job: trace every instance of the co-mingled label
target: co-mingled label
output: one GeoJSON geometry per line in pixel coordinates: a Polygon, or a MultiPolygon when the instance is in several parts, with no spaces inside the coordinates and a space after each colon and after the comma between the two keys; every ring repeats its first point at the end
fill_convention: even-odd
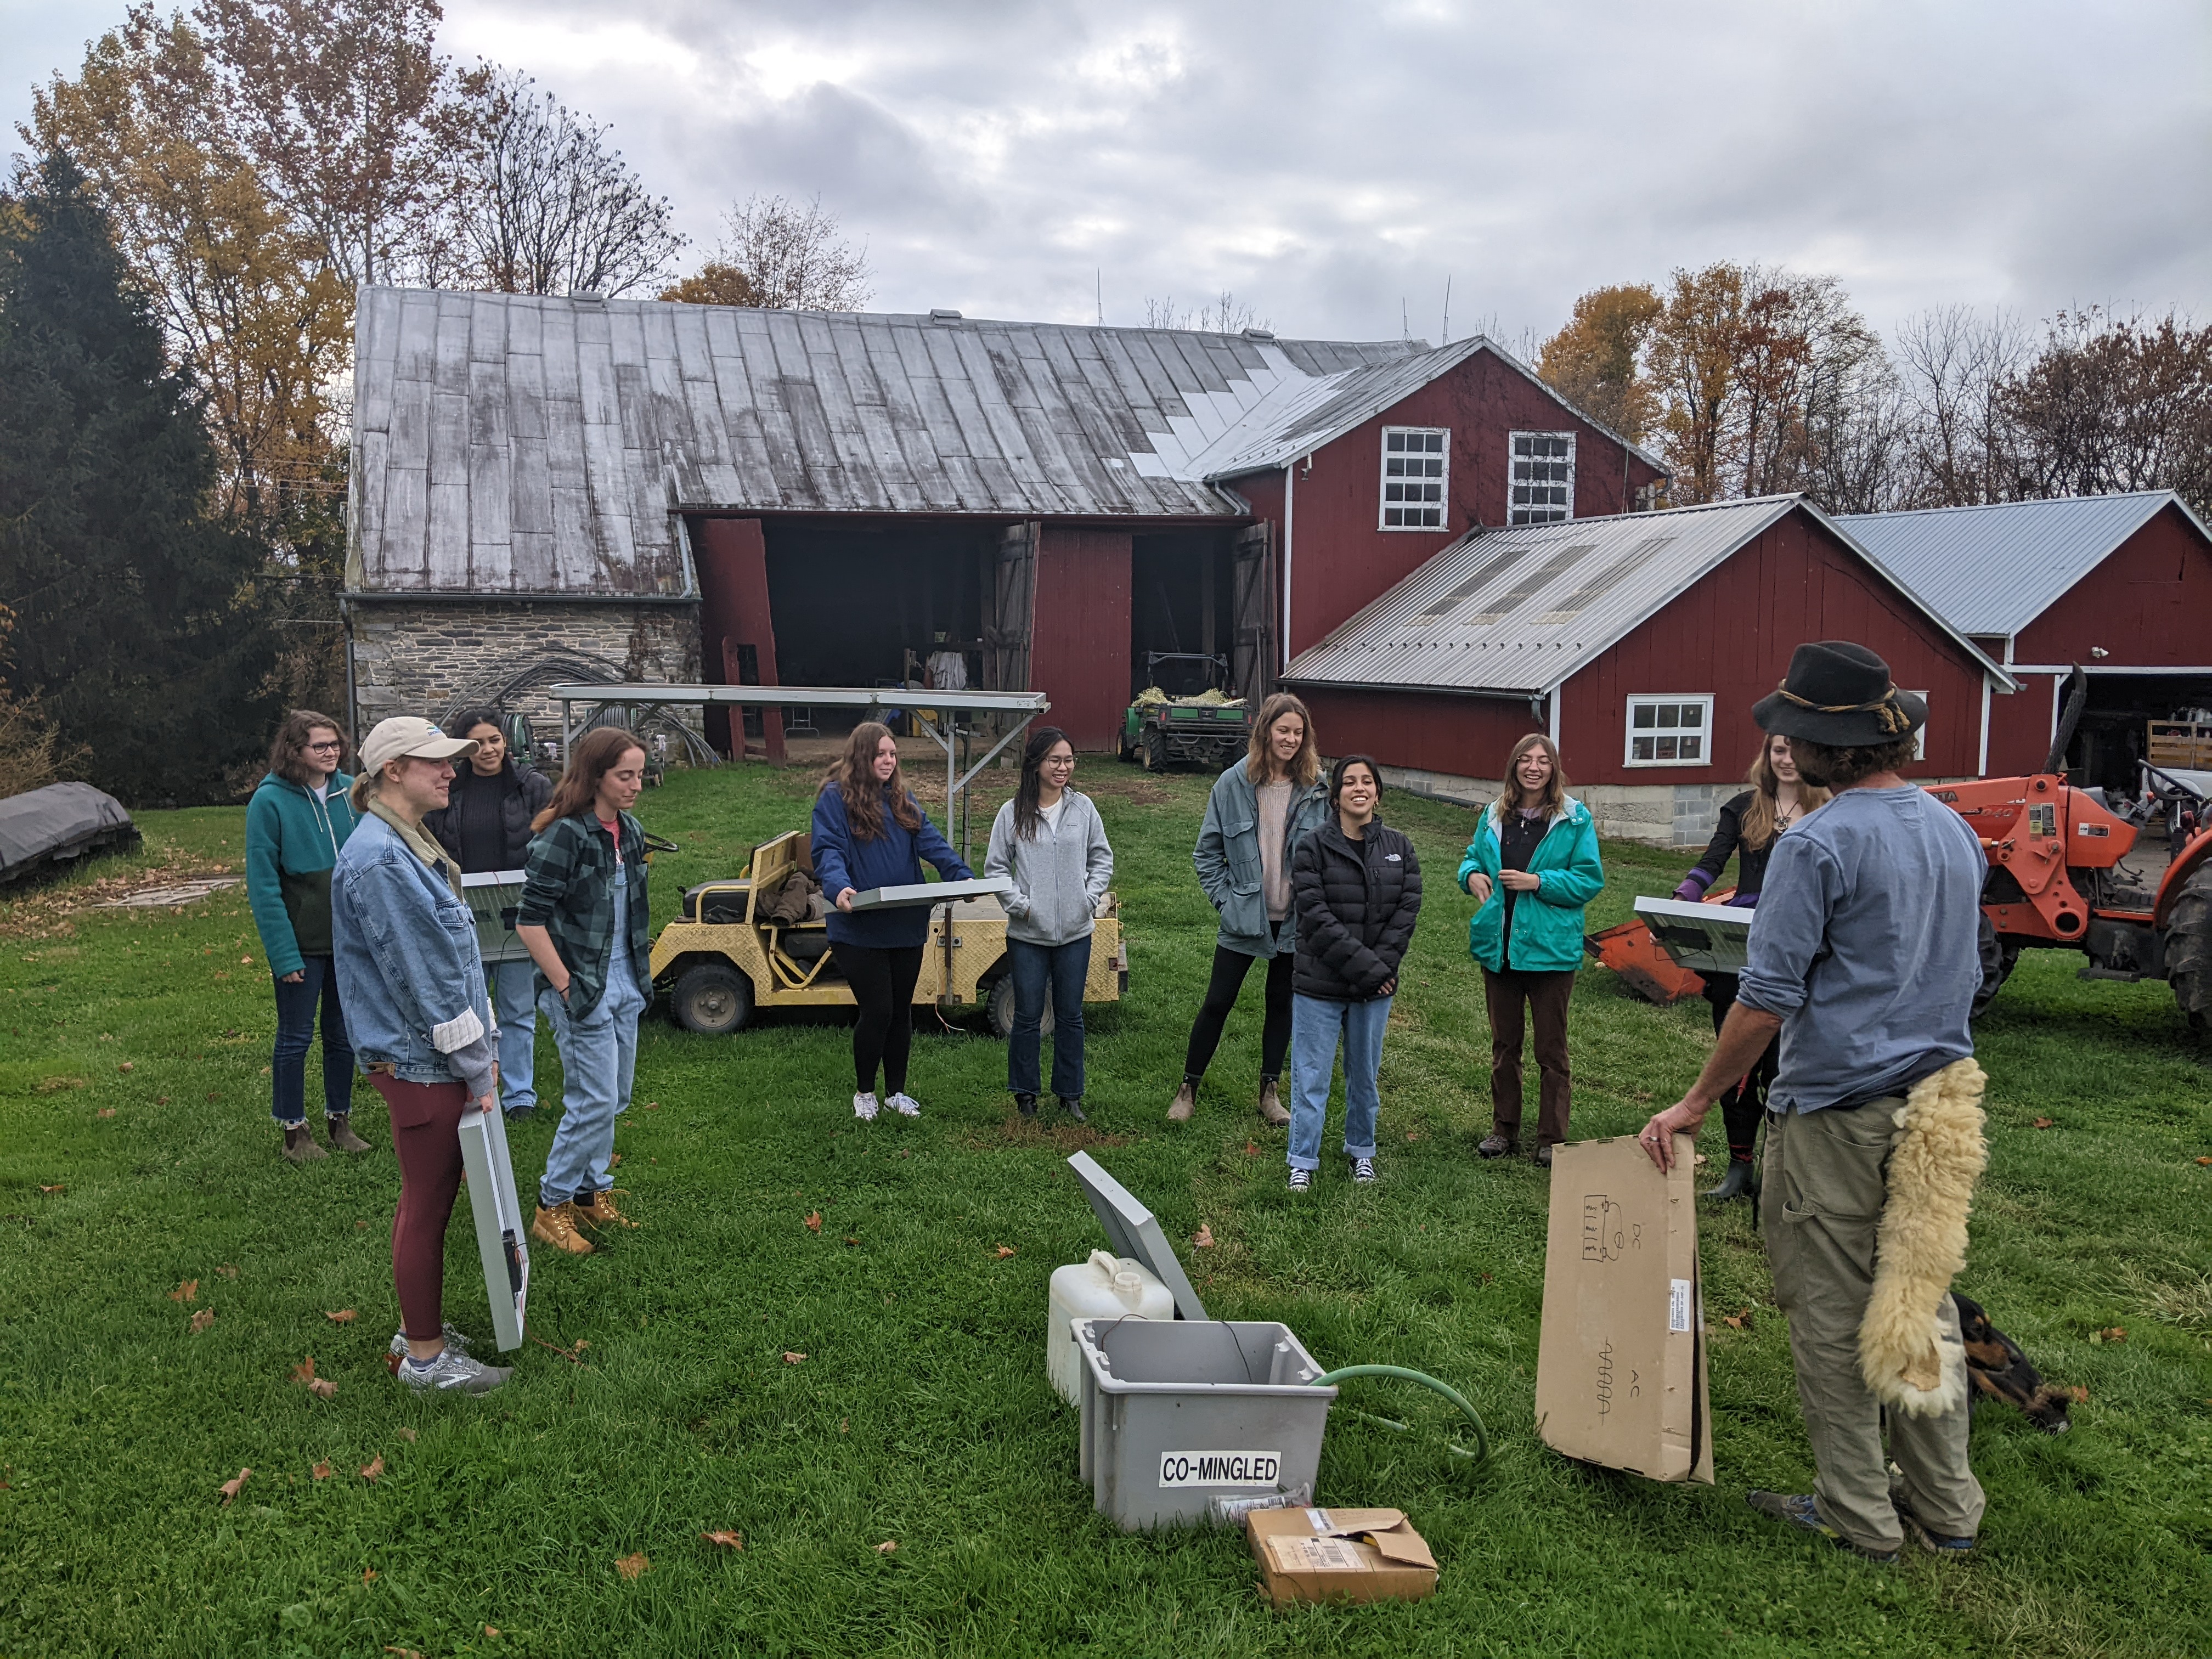
{"type": "Polygon", "coordinates": [[[1188,1450],[1162,1453],[1158,1484],[1163,1488],[1218,1486],[1249,1486],[1276,1483],[1280,1473],[1280,1453],[1270,1450],[1188,1450]]]}

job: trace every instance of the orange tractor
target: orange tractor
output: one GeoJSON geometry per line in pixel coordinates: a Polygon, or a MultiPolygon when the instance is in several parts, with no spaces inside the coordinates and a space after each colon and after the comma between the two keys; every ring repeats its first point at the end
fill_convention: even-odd
{"type": "MultiPolygon", "coordinates": [[[[2154,807],[2149,799],[2109,799],[2105,791],[2068,783],[2063,756],[2086,702],[2086,681],[2077,669],[2071,696],[2045,769],[2035,775],[1931,786],[1929,791],[1973,825],[1990,866],[1981,897],[2002,961],[1984,997],[1993,994],[2027,946],[2082,950],[2089,958],[2081,977],[2124,981],[2165,979],[2192,1030],[2202,1032],[2212,1011],[2212,827],[2201,827],[2177,848],[2162,877],[2124,866],[2154,807]]],[[[2204,823],[2204,800],[2170,785],[2153,791],[2177,815],[2193,801],[2195,822],[2204,823]]]]}

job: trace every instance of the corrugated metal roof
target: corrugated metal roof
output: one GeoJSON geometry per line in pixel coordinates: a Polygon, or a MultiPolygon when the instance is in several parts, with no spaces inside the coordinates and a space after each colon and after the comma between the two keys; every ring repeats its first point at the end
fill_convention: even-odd
{"type": "MultiPolygon", "coordinates": [[[[1798,495],[1759,498],[1658,512],[1474,532],[1449,546],[1291,663],[1284,678],[1294,684],[1441,690],[1504,696],[1537,696],[1570,678],[1759,534],[1793,511],[1806,513],[1832,532],[1837,525],[1798,495]]],[[[2008,690],[2012,681],[1904,583],[1893,585],[2008,690]]],[[[1868,557],[1874,569],[1890,575],[1881,559],[1868,557]]],[[[1866,553],[1849,535],[1844,544],[1866,553]]]]}
{"type": "Polygon", "coordinates": [[[2159,512],[2179,499],[2170,490],[1838,517],[1837,522],[1962,633],[2011,636],[2021,632],[2159,512]]]}
{"type": "Polygon", "coordinates": [[[1413,342],[1345,343],[880,314],[803,313],[368,288],[357,304],[349,588],[372,592],[682,593],[690,580],[671,510],[910,512],[1150,517],[1233,514],[1195,462],[1259,440],[1349,374],[1435,355],[1413,342]]]}

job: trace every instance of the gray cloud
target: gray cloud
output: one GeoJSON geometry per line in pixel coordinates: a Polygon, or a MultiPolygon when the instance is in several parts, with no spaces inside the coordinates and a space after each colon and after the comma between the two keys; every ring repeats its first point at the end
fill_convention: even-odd
{"type": "MultiPolygon", "coordinates": [[[[1435,337],[1448,276],[1457,333],[1489,317],[1509,338],[1552,329],[1582,290],[1728,257],[1835,271],[1877,325],[1952,301],[2006,305],[2031,315],[2100,301],[2212,313],[2212,24],[2197,0],[1954,0],[1806,5],[1595,0],[1573,7],[1396,0],[1359,5],[1230,0],[1181,8],[1093,0],[770,3],[761,0],[450,0],[448,44],[522,68],[603,121],[703,246],[728,203],[758,189],[821,198],[872,251],[878,307],[1082,319],[1102,284],[1109,321],[1139,320],[1146,295],[1195,301],[1228,286],[1286,331],[1369,338],[1397,334],[1403,301],[1416,333],[1435,337]]],[[[48,7],[32,40],[10,27],[0,52],[0,93],[10,114],[52,61],[69,62],[48,7]]],[[[61,9],[82,39],[120,6],[61,9]]]]}

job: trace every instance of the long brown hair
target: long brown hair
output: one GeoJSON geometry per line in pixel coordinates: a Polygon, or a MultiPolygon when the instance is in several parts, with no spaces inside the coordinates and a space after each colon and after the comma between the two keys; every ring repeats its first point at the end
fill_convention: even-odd
{"type": "Polygon", "coordinates": [[[634,750],[643,755],[645,745],[635,733],[619,726],[598,726],[588,731],[572,745],[549,803],[532,820],[532,833],[542,831],[556,820],[592,810],[599,784],[606,773],[618,766],[625,754],[634,750]]]}
{"type": "Polygon", "coordinates": [[[306,745],[313,730],[319,726],[334,731],[341,744],[337,769],[341,772],[350,756],[350,746],[344,728],[337,720],[317,711],[301,708],[290,711],[282,721],[271,743],[268,770],[280,778],[303,787],[310,787],[313,780],[306,761],[306,745]]]}
{"type": "MultiPolygon", "coordinates": [[[[1754,760],[1744,776],[1746,781],[1753,786],[1753,799],[1741,817],[1740,833],[1743,845],[1754,849],[1768,847],[1777,834],[1779,780],[1773,770],[1771,759],[1771,735],[1763,739],[1754,760]]],[[[1832,799],[1829,789],[1811,784],[1801,775],[1798,784],[1800,819],[1832,799]]]]}
{"type": "Polygon", "coordinates": [[[1492,816],[1501,823],[1508,809],[1519,805],[1522,789],[1517,775],[1518,763],[1530,750],[1542,748],[1552,762],[1552,773],[1537,804],[1549,817],[1563,811],[1569,785],[1555,744],[1545,732],[1529,732],[1516,742],[1506,760],[1503,791],[1492,807],[1492,816]]]}
{"type": "Polygon", "coordinates": [[[1065,732],[1056,726],[1046,726],[1033,728],[1024,746],[1017,793],[1013,801],[1015,834],[1021,840],[1035,840],[1042,820],[1041,795],[1041,768],[1046,757],[1060,742],[1073,743],[1065,732]]]}
{"type": "Polygon", "coordinates": [[[1273,774],[1273,759],[1269,735],[1274,724],[1285,714],[1296,714],[1303,723],[1302,745],[1288,768],[1291,780],[1301,790],[1311,788],[1319,778],[1321,767],[1313,720],[1305,703],[1294,694],[1279,691],[1264,699],[1255,718],[1249,740],[1246,775],[1256,789],[1273,774]]]}
{"type": "Polygon", "coordinates": [[[872,841],[884,837],[884,799],[888,793],[893,819],[910,833],[921,828],[922,816],[903,781],[902,766],[896,763],[888,783],[879,784],[873,775],[873,763],[880,742],[894,734],[881,722],[864,721],[854,727],[845,750],[826,775],[823,787],[836,787],[841,793],[848,823],[856,840],[872,841]]]}

